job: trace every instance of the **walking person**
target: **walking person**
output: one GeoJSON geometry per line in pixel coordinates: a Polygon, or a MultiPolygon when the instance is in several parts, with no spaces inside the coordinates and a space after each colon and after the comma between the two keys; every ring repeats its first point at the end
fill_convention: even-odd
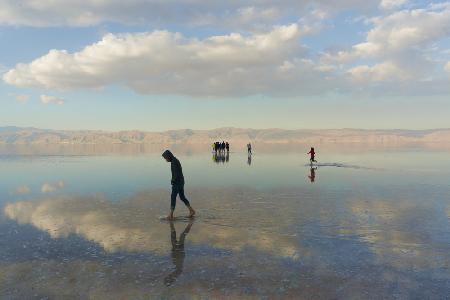
{"type": "Polygon", "coordinates": [[[252,148],[251,143],[248,143],[247,146],[248,154],[251,155],[252,153],[252,148]]]}
{"type": "Polygon", "coordinates": [[[307,154],[310,154],[310,163],[312,164],[314,162],[318,163],[317,162],[315,159],[315,152],[314,147],[311,147],[310,153],[309,151],[307,154]]]}
{"type": "Polygon", "coordinates": [[[169,220],[173,220],[174,218],[173,214],[175,209],[176,203],[176,198],[178,194],[181,200],[186,206],[189,210],[189,218],[193,217],[195,214],[195,210],[191,206],[188,200],[185,196],[184,191],[184,185],[185,183],[181,164],[178,159],[174,156],[170,150],[166,150],[162,155],[166,161],[171,163],[171,172],[172,176],[171,181],[172,186],[171,201],[171,209],[170,213],[167,218],[169,220]]]}

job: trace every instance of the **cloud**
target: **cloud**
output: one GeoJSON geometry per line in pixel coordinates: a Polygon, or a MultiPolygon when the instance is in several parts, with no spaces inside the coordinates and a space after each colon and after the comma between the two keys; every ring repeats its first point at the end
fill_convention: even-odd
{"type": "Polygon", "coordinates": [[[405,81],[410,79],[410,74],[395,64],[391,62],[387,62],[379,64],[373,66],[363,65],[358,66],[353,68],[349,70],[349,73],[354,80],[365,82],[371,82],[396,81],[405,81]]]}
{"type": "Polygon", "coordinates": [[[398,8],[402,6],[408,2],[408,0],[382,0],[380,4],[380,8],[387,10],[390,10],[398,8]]]}
{"type": "Polygon", "coordinates": [[[56,104],[60,105],[64,104],[64,99],[53,96],[45,95],[41,95],[40,97],[41,103],[46,104],[44,105],[52,104],[56,104]]]}
{"type": "MultiPolygon", "coordinates": [[[[81,89],[96,89],[111,85],[125,86],[140,94],[165,95],[178,95],[198,97],[236,97],[252,95],[285,96],[307,96],[339,93],[344,94],[358,93],[373,84],[377,84],[377,93],[396,95],[410,92],[427,94],[447,92],[449,87],[443,86],[442,62],[435,60],[433,53],[441,51],[436,43],[450,35],[450,4],[429,5],[423,8],[395,10],[407,1],[371,1],[367,2],[348,0],[337,3],[322,1],[298,4],[294,1],[285,0],[272,4],[257,5],[251,1],[226,4],[212,1],[205,5],[193,0],[191,10],[185,12],[198,17],[182,21],[199,26],[214,24],[236,29],[232,33],[201,38],[186,37],[179,33],[163,30],[139,33],[107,34],[99,41],[73,53],[63,50],[54,49],[28,63],[19,63],[2,76],[6,83],[19,87],[33,87],[61,91],[81,89]],[[341,51],[315,52],[301,43],[302,36],[318,32],[327,26],[326,22],[334,13],[353,7],[362,10],[384,7],[393,7],[377,17],[367,17],[367,25],[371,27],[363,40],[341,51]],[[297,22],[289,25],[271,26],[274,22],[295,14],[297,22]],[[225,6],[230,9],[218,12],[225,6]],[[355,86],[355,80],[362,85],[355,86]],[[397,87],[400,81],[403,88],[397,87]],[[296,6],[300,11],[294,13],[296,6]]],[[[104,17],[96,17],[100,23],[112,16],[122,16],[116,2],[86,2],[75,4],[75,10],[95,12],[101,7],[106,9],[104,17]],[[118,12],[112,15],[108,9],[118,12]]],[[[161,8],[152,1],[135,0],[136,7],[153,6],[161,8]]],[[[46,0],[39,7],[49,8],[46,0]]]]}
{"type": "Polygon", "coordinates": [[[42,185],[41,190],[42,193],[51,193],[63,188],[64,188],[64,184],[65,185],[63,181],[59,181],[56,183],[47,183],[47,182],[42,185]]]}
{"type": "Polygon", "coordinates": [[[450,73],[450,61],[445,65],[444,69],[449,73],[450,73]]]}
{"type": "Polygon", "coordinates": [[[81,1],[69,0],[64,1],[44,0],[37,1],[33,0],[23,0],[18,5],[16,0],[0,0],[0,24],[44,27],[49,26],[90,26],[108,22],[127,24],[150,24],[158,26],[178,24],[193,26],[208,26],[243,27],[271,23],[290,17],[297,17],[312,9],[319,9],[331,12],[337,12],[344,9],[367,10],[378,6],[379,0],[369,0],[365,1],[351,0],[332,1],[324,0],[315,1],[309,0],[305,1],[289,0],[270,1],[248,0],[227,1],[213,0],[207,1],[199,0],[181,1],[183,0],[165,1],[156,0],[110,1],[88,0],[81,1]]]}
{"type": "Polygon", "coordinates": [[[100,41],[72,54],[62,50],[53,50],[28,64],[19,64],[2,77],[6,83],[20,87],[35,87],[62,90],[86,88],[97,88],[112,84],[119,84],[127,86],[139,93],[148,94],[179,94],[197,96],[234,96],[239,95],[284,93],[291,94],[301,93],[306,94],[322,91],[324,86],[334,81],[322,78],[329,73],[318,69],[311,60],[305,59],[306,52],[299,42],[303,29],[297,24],[277,26],[268,32],[248,35],[233,33],[228,35],[212,36],[204,39],[186,38],[179,33],[164,31],[120,35],[108,34],[100,41]]]}
{"type": "Polygon", "coordinates": [[[366,41],[353,45],[350,49],[326,54],[322,57],[322,61],[331,64],[336,64],[348,69],[347,74],[356,80],[369,83],[382,81],[407,82],[413,87],[419,82],[429,81],[424,86],[435,89],[430,87],[438,82],[437,78],[439,74],[434,71],[440,62],[434,60],[433,52],[440,51],[434,45],[441,40],[450,36],[450,3],[441,5],[431,5],[427,7],[418,9],[396,11],[389,14],[370,19],[370,24],[374,26],[367,32],[366,41]]]}
{"type": "Polygon", "coordinates": [[[17,187],[13,193],[14,194],[26,194],[30,193],[31,189],[26,185],[22,185],[22,186],[17,187]]]}
{"type": "Polygon", "coordinates": [[[21,94],[20,95],[16,95],[15,97],[16,101],[23,104],[27,102],[28,102],[28,101],[30,97],[29,95],[21,94]]]}
{"type": "Polygon", "coordinates": [[[426,9],[403,10],[386,16],[372,18],[371,22],[374,26],[367,34],[366,41],[353,46],[351,50],[339,52],[335,58],[339,61],[344,62],[361,58],[382,58],[388,56],[401,56],[406,53],[411,52],[417,52],[421,49],[440,39],[450,36],[450,5],[438,7],[431,6],[426,9]]]}

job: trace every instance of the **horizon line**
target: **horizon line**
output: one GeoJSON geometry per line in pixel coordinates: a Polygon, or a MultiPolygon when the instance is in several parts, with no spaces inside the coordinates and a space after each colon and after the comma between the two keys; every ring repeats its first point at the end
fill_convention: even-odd
{"type": "Polygon", "coordinates": [[[79,131],[102,132],[108,133],[121,132],[131,132],[136,131],[140,132],[157,133],[176,131],[184,131],[188,130],[195,131],[205,131],[224,130],[228,129],[247,130],[273,130],[296,131],[306,130],[313,131],[319,131],[342,130],[348,130],[371,131],[429,131],[450,130],[450,127],[434,128],[415,129],[407,128],[387,128],[383,129],[377,128],[353,128],[349,127],[337,128],[296,128],[294,129],[290,128],[270,127],[266,128],[262,128],[240,127],[228,126],[206,129],[179,128],[177,129],[153,130],[139,129],[124,129],[116,130],[94,129],[64,129],[46,128],[42,128],[31,126],[0,125],[0,129],[10,128],[21,129],[37,130],[56,131],[70,131],[74,132],[79,131]]]}

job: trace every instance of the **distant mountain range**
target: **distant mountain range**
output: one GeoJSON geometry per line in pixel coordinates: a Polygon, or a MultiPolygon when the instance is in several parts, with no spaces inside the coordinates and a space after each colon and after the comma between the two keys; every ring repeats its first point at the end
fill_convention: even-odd
{"type": "Polygon", "coordinates": [[[93,130],[52,130],[32,128],[10,127],[0,127],[0,145],[48,145],[52,144],[65,145],[101,145],[124,144],[210,144],[215,141],[220,141],[224,140],[237,145],[244,145],[249,142],[256,143],[281,144],[299,143],[304,144],[343,143],[351,143],[400,145],[414,143],[450,143],[450,129],[410,130],[373,130],[351,129],[310,130],[304,129],[297,130],[271,129],[222,128],[209,130],[192,130],[188,129],[159,132],[148,132],[135,130],[127,131],[112,132],[93,130]]]}

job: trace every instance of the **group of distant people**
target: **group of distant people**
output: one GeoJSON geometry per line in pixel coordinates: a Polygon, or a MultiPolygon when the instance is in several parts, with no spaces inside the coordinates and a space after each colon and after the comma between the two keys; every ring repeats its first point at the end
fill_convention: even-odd
{"type": "Polygon", "coordinates": [[[226,150],[227,154],[230,150],[230,144],[227,142],[224,141],[220,142],[216,142],[212,144],[213,151],[217,154],[218,153],[224,153],[226,150]]]}

